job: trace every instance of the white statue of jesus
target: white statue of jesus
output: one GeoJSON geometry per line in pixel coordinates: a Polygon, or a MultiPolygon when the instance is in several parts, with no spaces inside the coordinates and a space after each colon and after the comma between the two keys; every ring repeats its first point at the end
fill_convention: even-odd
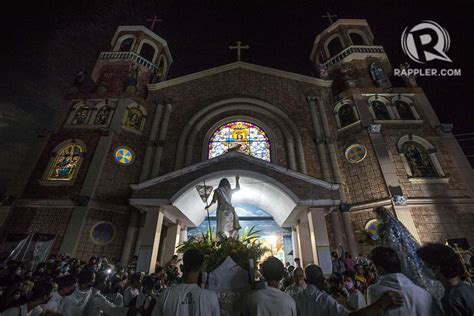
{"type": "Polygon", "coordinates": [[[217,209],[216,213],[217,221],[217,233],[222,232],[225,236],[230,237],[237,239],[239,236],[239,231],[241,227],[239,223],[239,220],[231,201],[232,199],[232,194],[240,190],[239,180],[239,176],[237,174],[236,179],[236,185],[235,189],[232,189],[229,182],[226,178],[221,179],[219,183],[218,188],[214,190],[214,194],[211,203],[205,208],[207,209],[217,201],[217,209]]]}

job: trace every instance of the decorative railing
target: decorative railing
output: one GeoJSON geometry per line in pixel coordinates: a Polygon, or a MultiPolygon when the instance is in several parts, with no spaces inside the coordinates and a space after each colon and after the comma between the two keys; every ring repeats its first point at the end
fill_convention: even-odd
{"type": "Polygon", "coordinates": [[[351,54],[356,53],[379,53],[377,54],[385,53],[383,47],[381,46],[350,46],[339,53],[324,63],[323,65],[328,69],[337,63],[343,60],[343,59],[351,54]]]}
{"type": "Polygon", "coordinates": [[[145,59],[139,55],[133,52],[111,51],[113,52],[101,52],[99,56],[99,59],[129,59],[149,69],[153,70],[157,69],[157,66],[145,59]]]}

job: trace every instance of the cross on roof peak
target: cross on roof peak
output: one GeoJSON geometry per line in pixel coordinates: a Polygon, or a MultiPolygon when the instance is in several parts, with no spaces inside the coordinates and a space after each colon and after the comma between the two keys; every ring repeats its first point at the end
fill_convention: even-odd
{"type": "Polygon", "coordinates": [[[237,61],[241,61],[241,50],[244,49],[249,49],[249,47],[248,45],[242,46],[241,43],[243,42],[239,41],[236,41],[237,45],[235,46],[229,46],[229,48],[230,50],[237,49],[237,61]]]}
{"type": "Polygon", "coordinates": [[[326,15],[323,15],[320,17],[324,18],[328,18],[328,19],[331,25],[333,23],[333,19],[331,18],[337,18],[337,15],[332,15],[328,12],[326,12],[326,15]]]}
{"type": "Polygon", "coordinates": [[[162,19],[158,19],[158,18],[156,15],[152,18],[154,19],[147,19],[147,21],[152,22],[150,28],[151,31],[154,31],[154,28],[156,24],[156,22],[163,22],[163,20],[162,19]]]}

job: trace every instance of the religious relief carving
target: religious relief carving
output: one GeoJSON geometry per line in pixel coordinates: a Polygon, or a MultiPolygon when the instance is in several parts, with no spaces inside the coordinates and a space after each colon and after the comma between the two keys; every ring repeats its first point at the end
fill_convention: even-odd
{"type": "Polygon", "coordinates": [[[129,128],[139,131],[141,131],[144,120],[144,115],[140,108],[138,107],[133,107],[128,109],[124,122],[124,125],[129,128]]]}
{"type": "Polygon", "coordinates": [[[408,205],[407,204],[408,200],[407,196],[403,195],[394,195],[392,198],[393,201],[395,205],[400,206],[408,205]]]}
{"type": "Polygon", "coordinates": [[[370,65],[369,71],[371,75],[372,79],[376,85],[377,86],[383,88],[390,88],[391,84],[383,69],[374,62],[370,65]]]}
{"type": "Polygon", "coordinates": [[[373,134],[377,134],[380,133],[381,129],[381,124],[370,124],[368,128],[369,133],[373,134]]]}
{"type": "Polygon", "coordinates": [[[161,82],[163,79],[163,71],[161,68],[162,66],[160,65],[159,67],[155,68],[155,69],[151,75],[151,78],[150,83],[153,84],[161,82]]]}
{"type": "Polygon", "coordinates": [[[430,157],[428,153],[424,147],[417,143],[412,141],[408,141],[403,144],[402,151],[404,154],[410,168],[412,177],[438,177],[438,173],[434,167],[430,157]]]}
{"type": "Polygon", "coordinates": [[[129,70],[127,80],[127,86],[132,87],[136,87],[136,86],[138,82],[139,69],[138,65],[132,63],[129,68],[129,70]]]}
{"type": "Polygon", "coordinates": [[[64,180],[62,181],[72,180],[77,173],[83,154],[84,150],[80,145],[74,144],[68,144],[60,149],[54,158],[54,161],[47,177],[47,180],[59,181],[64,180]]]}
{"type": "Polygon", "coordinates": [[[112,108],[106,105],[102,107],[101,107],[94,121],[94,124],[97,125],[104,125],[108,123],[108,121],[112,108]]]}
{"type": "Polygon", "coordinates": [[[415,76],[411,74],[409,76],[408,71],[411,67],[408,62],[403,63],[405,64],[401,64],[399,65],[401,76],[402,74],[402,79],[403,79],[407,87],[417,87],[417,84],[415,76]]]}
{"type": "Polygon", "coordinates": [[[318,72],[319,76],[319,78],[325,80],[329,80],[329,75],[326,66],[322,65],[324,64],[319,64],[317,67],[318,72]]]}
{"type": "Polygon", "coordinates": [[[72,125],[79,125],[86,124],[89,116],[89,107],[85,106],[80,106],[82,107],[78,108],[74,114],[73,120],[71,121],[72,125]]]}
{"type": "Polygon", "coordinates": [[[355,79],[353,79],[352,74],[353,68],[351,64],[349,63],[343,63],[340,68],[341,75],[345,85],[348,87],[353,87],[357,86],[357,80],[355,79]]]}

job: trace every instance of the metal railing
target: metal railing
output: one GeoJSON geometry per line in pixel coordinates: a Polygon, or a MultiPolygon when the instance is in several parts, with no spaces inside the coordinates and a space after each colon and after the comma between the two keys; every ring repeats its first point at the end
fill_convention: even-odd
{"type": "Polygon", "coordinates": [[[377,54],[385,53],[383,47],[381,46],[350,46],[345,49],[324,63],[323,65],[328,69],[334,65],[341,61],[346,57],[353,53],[379,53],[377,54]]]}
{"type": "Polygon", "coordinates": [[[158,67],[146,59],[137,54],[133,52],[132,52],[111,51],[113,52],[101,52],[99,56],[99,59],[129,59],[149,69],[154,70],[158,67]]]}

